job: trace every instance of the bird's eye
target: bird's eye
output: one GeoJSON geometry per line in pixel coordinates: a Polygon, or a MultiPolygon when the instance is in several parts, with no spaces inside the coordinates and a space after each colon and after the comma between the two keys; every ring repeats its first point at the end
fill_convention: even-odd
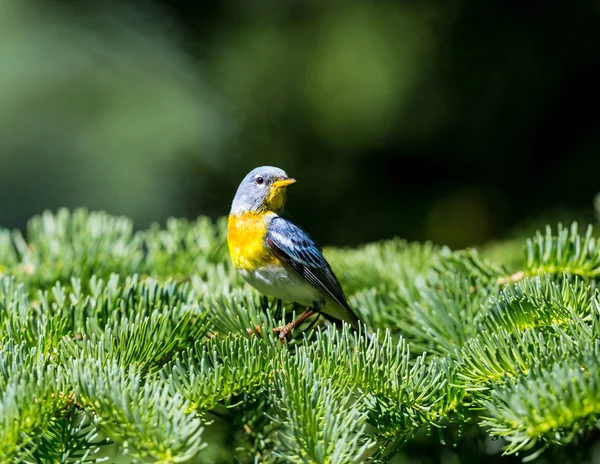
{"type": "Polygon", "coordinates": [[[256,176],[255,182],[259,185],[263,184],[264,182],[264,178],[259,176],[257,178],[256,176]]]}

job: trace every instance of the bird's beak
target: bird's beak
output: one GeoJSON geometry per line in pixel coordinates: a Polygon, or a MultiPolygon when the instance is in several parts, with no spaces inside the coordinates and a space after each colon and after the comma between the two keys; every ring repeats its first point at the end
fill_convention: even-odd
{"type": "Polygon", "coordinates": [[[280,188],[285,187],[292,184],[296,182],[296,180],[292,178],[283,178],[278,180],[273,183],[273,187],[280,188]]]}

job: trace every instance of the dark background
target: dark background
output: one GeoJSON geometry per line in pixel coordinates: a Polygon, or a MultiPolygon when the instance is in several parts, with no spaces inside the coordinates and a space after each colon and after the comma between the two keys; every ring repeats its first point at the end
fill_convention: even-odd
{"type": "Polygon", "coordinates": [[[62,1],[4,0],[0,22],[0,183],[4,190],[0,225],[22,229],[30,216],[48,208],[84,206],[133,217],[139,228],[170,216],[225,215],[238,183],[251,168],[265,164],[278,165],[299,181],[289,191],[288,208],[294,218],[324,245],[351,245],[398,235],[411,240],[431,240],[457,247],[482,243],[550,222],[591,219],[600,169],[600,0],[568,2],[458,0],[454,1],[224,0],[217,2],[157,1],[62,1]]]}

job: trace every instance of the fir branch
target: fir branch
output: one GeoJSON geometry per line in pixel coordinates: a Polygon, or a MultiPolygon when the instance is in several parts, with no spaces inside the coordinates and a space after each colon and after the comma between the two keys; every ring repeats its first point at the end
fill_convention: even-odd
{"type": "Polygon", "coordinates": [[[203,279],[210,268],[219,263],[228,262],[226,240],[226,218],[221,218],[216,224],[207,218],[201,217],[193,222],[172,218],[166,221],[166,229],[161,229],[158,224],[154,224],[143,234],[145,246],[147,250],[144,264],[145,272],[155,276],[169,277],[178,281],[185,280],[194,274],[203,279]]]}
{"type": "MultiPolygon", "coordinates": [[[[350,297],[349,302],[369,328],[383,329],[372,337],[329,326],[282,345],[271,329],[285,322],[296,308],[261,296],[236,275],[226,255],[224,220],[168,220],[165,230],[154,224],[148,231],[133,232],[132,221],[95,212],[62,210],[33,218],[25,238],[17,232],[0,231],[0,437],[0,462],[94,462],[98,446],[97,431],[101,426],[135,458],[177,462],[195,457],[206,445],[202,440],[203,415],[217,413],[230,420],[236,442],[246,448],[236,455],[262,461],[386,462],[422,428],[443,427],[454,420],[460,428],[474,414],[483,413],[482,429],[507,441],[507,454],[573,442],[588,430],[598,428],[597,362],[600,336],[600,298],[596,289],[600,257],[591,229],[580,237],[576,224],[553,235],[550,229],[529,241],[526,264],[513,274],[485,257],[503,257],[503,252],[480,254],[474,250],[457,251],[393,240],[349,250],[325,250],[350,297]]],[[[231,450],[214,451],[213,455],[232,456],[231,450]]]]}
{"type": "Polygon", "coordinates": [[[48,428],[53,417],[62,409],[66,408],[69,402],[65,379],[62,369],[52,364],[34,348],[29,350],[25,343],[16,345],[11,341],[2,347],[0,351],[0,444],[0,463],[11,463],[30,455],[37,447],[39,435],[48,428]]]}
{"type": "Polygon", "coordinates": [[[391,285],[385,288],[374,287],[362,290],[349,297],[349,303],[359,315],[362,321],[368,326],[375,329],[390,329],[393,333],[403,332],[406,327],[412,325],[414,316],[412,306],[423,298],[423,292],[427,289],[428,279],[421,275],[417,275],[406,281],[399,281],[393,286],[391,285]]]}
{"type": "Polygon", "coordinates": [[[191,345],[194,339],[203,337],[206,332],[205,316],[198,317],[192,313],[185,314],[175,320],[173,318],[173,310],[167,307],[160,311],[152,311],[148,317],[143,313],[132,312],[129,318],[124,317],[119,321],[113,321],[108,323],[100,335],[95,335],[93,328],[87,331],[92,335],[81,343],[76,340],[67,340],[62,343],[61,347],[66,355],[75,357],[80,356],[103,361],[114,360],[120,365],[124,366],[135,365],[144,370],[154,370],[166,362],[177,352],[191,345]]]}
{"type": "Polygon", "coordinates": [[[99,439],[98,427],[94,418],[89,414],[78,410],[75,404],[72,400],[67,407],[58,411],[56,415],[50,420],[47,426],[38,436],[36,442],[32,443],[31,449],[23,451],[20,461],[26,463],[52,463],[56,462],[72,464],[88,464],[104,462],[109,458],[94,457],[99,452],[101,447],[112,443],[107,439],[99,439]]]}
{"type": "Polygon", "coordinates": [[[448,252],[447,248],[440,248],[428,243],[423,244],[409,243],[400,239],[394,239],[365,245],[357,249],[326,249],[325,254],[342,283],[347,294],[351,295],[366,288],[395,288],[399,282],[412,282],[417,276],[426,274],[434,257],[439,254],[448,252]]]}
{"type": "Polygon", "coordinates": [[[82,356],[71,361],[68,368],[74,383],[76,397],[78,404],[92,411],[113,439],[121,441],[127,453],[139,459],[150,458],[160,463],[169,463],[182,462],[193,457],[207,445],[200,440],[203,430],[201,419],[193,414],[187,414],[188,404],[179,394],[173,394],[170,387],[157,377],[144,376],[137,367],[124,368],[114,360],[103,362],[82,356]]]}
{"type": "Polygon", "coordinates": [[[537,367],[529,375],[510,382],[494,390],[491,399],[484,404],[488,412],[480,424],[487,428],[492,436],[502,437],[508,442],[504,453],[509,454],[532,449],[539,444],[541,449],[531,455],[530,459],[535,457],[551,444],[566,444],[579,437],[589,428],[597,428],[600,415],[600,369],[597,362],[600,352],[596,344],[594,351],[566,359],[548,368],[537,367]]]}
{"type": "Polygon", "coordinates": [[[314,360],[322,377],[337,379],[341,382],[347,382],[354,389],[362,393],[370,408],[370,423],[377,428],[377,435],[381,438],[393,438],[413,433],[422,425],[438,423],[445,415],[456,408],[461,399],[461,393],[447,385],[447,377],[448,371],[442,363],[428,359],[424,354],[412,360],[408,344],[401,338],[392,337],[389,331],[384,332],[382,342],[376,336],[367,341],[366,337],[355,334],[346,326],[342,332],[327,330],[317,334],[316,340],[312,345],[299,347],[299,353],[307,352],[307,356],[314,360]]]}
{"type": "Polygon", "coordinates": [[[179,284],[169,280],[163,283],[147,277],[143,282],[137,274],[122,279],[117,275],[113,274],[106,282],[93,276],[89,279],[89,289],[81,289],[81,283],[76,280],[73,284],[73,293],[68,295],[79,317],[77,326],[80,331],[84,332],[91,329],[98,335],[102,333],[106,324],[117,322],[123,317],[128,317],[133,312],[148,316],[154,311],[163,311],[168,308],[171,312],[172,323],[176,324],[178,319],[189,314],[195,315],[201,320],[205,311],[199,305],[196,297],[189,284],[179,284]]]}
{"type": "Polygon", "coordinates": [[[178,392],[188,401],[190,410],[201,411],[213,409],[220,403],[227,404],[231,398],[244,392],[251,393],[253,397],[264,391],[268,382],[272,378],[274,367],[273,363],[280,352],[284,349],[276,336],[271,336],[269,340],[256,337],[247,338],[231,337],[211,339],[208,343],[197,343],[193,348],[182,353],[168,366],[161,373],[162,378],[170,385],[174,392],[178,392]]]}
{"type": "Polygon", "coordinates": [[[71,333],[73,325],[71,315],[63,311],[63,306],[56,304],[50,306],[48,292],[40,292],[38,300],[31,300],[23,284],[17,284],[14,278],[9,277],[4,279],[3,291],[0,292],[0,304],[4,310],[0,313],[0,335],[6,340],[11,340],[17,343],[25,343],[30,347],[37,347],[38,351],[50,357],[55,355],[58,344],[65,334],[71,333]]]}
{"type": "Polygon", "coordinates": [[[281,369],[275,374],[273,402],[275,411],[273,419],[280,425],[278,429],[279,440],[273,454],[286,462],[301,463],[307,462],[339,464],[363,462],[367,451],[376,444],[365,433],[368,413],[360,398],[353,398],[345,385],[340,380],[321,376],[315,369],[313,360],[304,352],[292,357],[285,357],[281,369]]]}
{"type": "Polygon", "coordinates": [[[484,398],[487,398],[487,391],[512,379],[517,379],[528,374],[539,365],[549,366],[567,357],[578,353],[596,349],[596,342],[590,339],[572,337],[560,330],[544,333],[534,329],[530,329],[516,333],[500,328],[497,332],[484,334],[472,339],[461,349],[456,370],[456,385],[474,394],[478,392],[485,392],[484,398]]]}
{"type": "Polygon", "coordinates": [[[384,329],[389,329],[394,332],[398,332],[410,318],[408,299],[403,295],[403,291],[398,287],[395,292],[389,290],[385,290],[374,288],[370,288],[358,292],[349,297],[349,303],[351,307],[355,309],[362,321],[369,327],[384,329]]]}
{"type": "Polygon", "coordinates": [[[136,271],[143,261],[142,237],[133,233],[133,222],[127,218],[110,216],[101,212],[89,212],[84,209],[78,209],[73,212],[61,208],[55,215],[48,211],[31,219],[28,224],[26,240],[19,232],[12,233],[13,252],[5,247],[1,247],[7,254],[0,257],[0,262],[9,264],[7,272],[15,275],[32,287],[43,288],[58,281],[67,282],[74,276],[87,279],[93,274],[105,276],[115,273],[127,275],[136,271]]]}
{"type": "Polygon", "coordinates": [[[596,239],[593,235],[593,227],[589,225],[584,236],[579,235],[578,223],[574,222],[570,228],[558,225],[556,235],[553,235],[551,227],[547,226],[544,235],[539,230],[535,236],[527,240],[525,266],[523,270],[516,273],[509,277],[505,277],[499,280],[500,283],[513,282],[529,276],[535,276],[539,274],[559,275],[566,274],[580,277],[584,279],[596,279],[600,274],[600,248],[596,239]]]}
{"type": "Polygon", "coordinates": [[[238,289],[247,285],[239,274],[228,262],[224,262],[213,265],[209,265],[202,271],[202,275],[196,274],[190,274],[189,279],[190,283],[197,295],[229,295],[234,289],[238,289]]]}
{"type": "Polygon", "coordinates": [[[257,335],[264,333],[271,333],[273,329],[282,325],[286,315],[280,300],[271,305],[268,299],[247,286],[242,289],[236,289],[227,293],[213,296],[209,295],[203,298],[202,305],[208,311],[210,320],[215,333],[225,334],[236,334],[244,336],[257,335]]]}
{"type": "Polygon", "coordinates": [[[485,302],[498,291],[497,287],[488,287],[482,282],[473,284],[472,280],[465,275],[458,274],[452,279],[447,279],[442,287],[438,281],[428,288],[423,289],[421,299],[411,304],[412,314],[412,324],[406,324],[401,331],[409,337],[412,345],[422,351],[434,352],[441,355],[454,355],[466,342],[477,334],[478,327],[476,322],[485,302]]]}
{"type": "Polygon", "coordinates": [[[440,281],[444,281],[449,278],[458,274],[468,276],[472,281],[472,285],[491,284],[495,284],[498,280],[507,274],[507,270],[502,265],[492,262],[480,255],[478,251],[474,249],[467,249],[439,255],[433,263],[433,267],[437,274],[440,281]]]}
{"type": "Polygon", "coordinates": [[[276,432],[281,425],[272,419],[273,412],[272,399],[269,395],[256,395],[251,391],[240,396],[238,402],[242,403],[236,408],[227,408],[232,414],[228,417],[238,431],[234,436],[236,443],[236,456],[240,461],[271,462],[273,457],[273,450],[278,440],[276,432]]]}
{"type": "Polygon", "coordinates": [[[545,278],[539,277],[524,280],[512,286],[506,286],[498,296],[491,298],[488,310],[481,313],[477,323],[481,326],[482,330],[495,332],[500,327],[510,330],[520,331],[533,327],[546,327],[554,324],[561,325],[567,324],[573,320],[573,314],[584,318],[589,315],[592,301],[598,298],[580,279],[572,283],[565,277],[558,283],[551,280],[547,275],[545,278]]]}

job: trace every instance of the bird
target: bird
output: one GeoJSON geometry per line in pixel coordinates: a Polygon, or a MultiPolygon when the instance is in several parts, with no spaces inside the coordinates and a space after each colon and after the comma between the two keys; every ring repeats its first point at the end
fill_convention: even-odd
{"type": "Polygon", "coordinates": [[[251,171],[242,179],[232,202],[227,225],[227,239],[230,256],[234,266],[244,279],[262,294],[298,304],[307,308],[302,315],[290,323],[275,329],[283,343],[290,332],[313,314],[322,315],[329,320],[338,323],[345,321],[358,330],[360,320],[350,307],[338,280],[324,256],[321,248],[304,230],[293,222],[284,210],[287,188],[297,181],[275,166],[260,166],[251,171]]]}

